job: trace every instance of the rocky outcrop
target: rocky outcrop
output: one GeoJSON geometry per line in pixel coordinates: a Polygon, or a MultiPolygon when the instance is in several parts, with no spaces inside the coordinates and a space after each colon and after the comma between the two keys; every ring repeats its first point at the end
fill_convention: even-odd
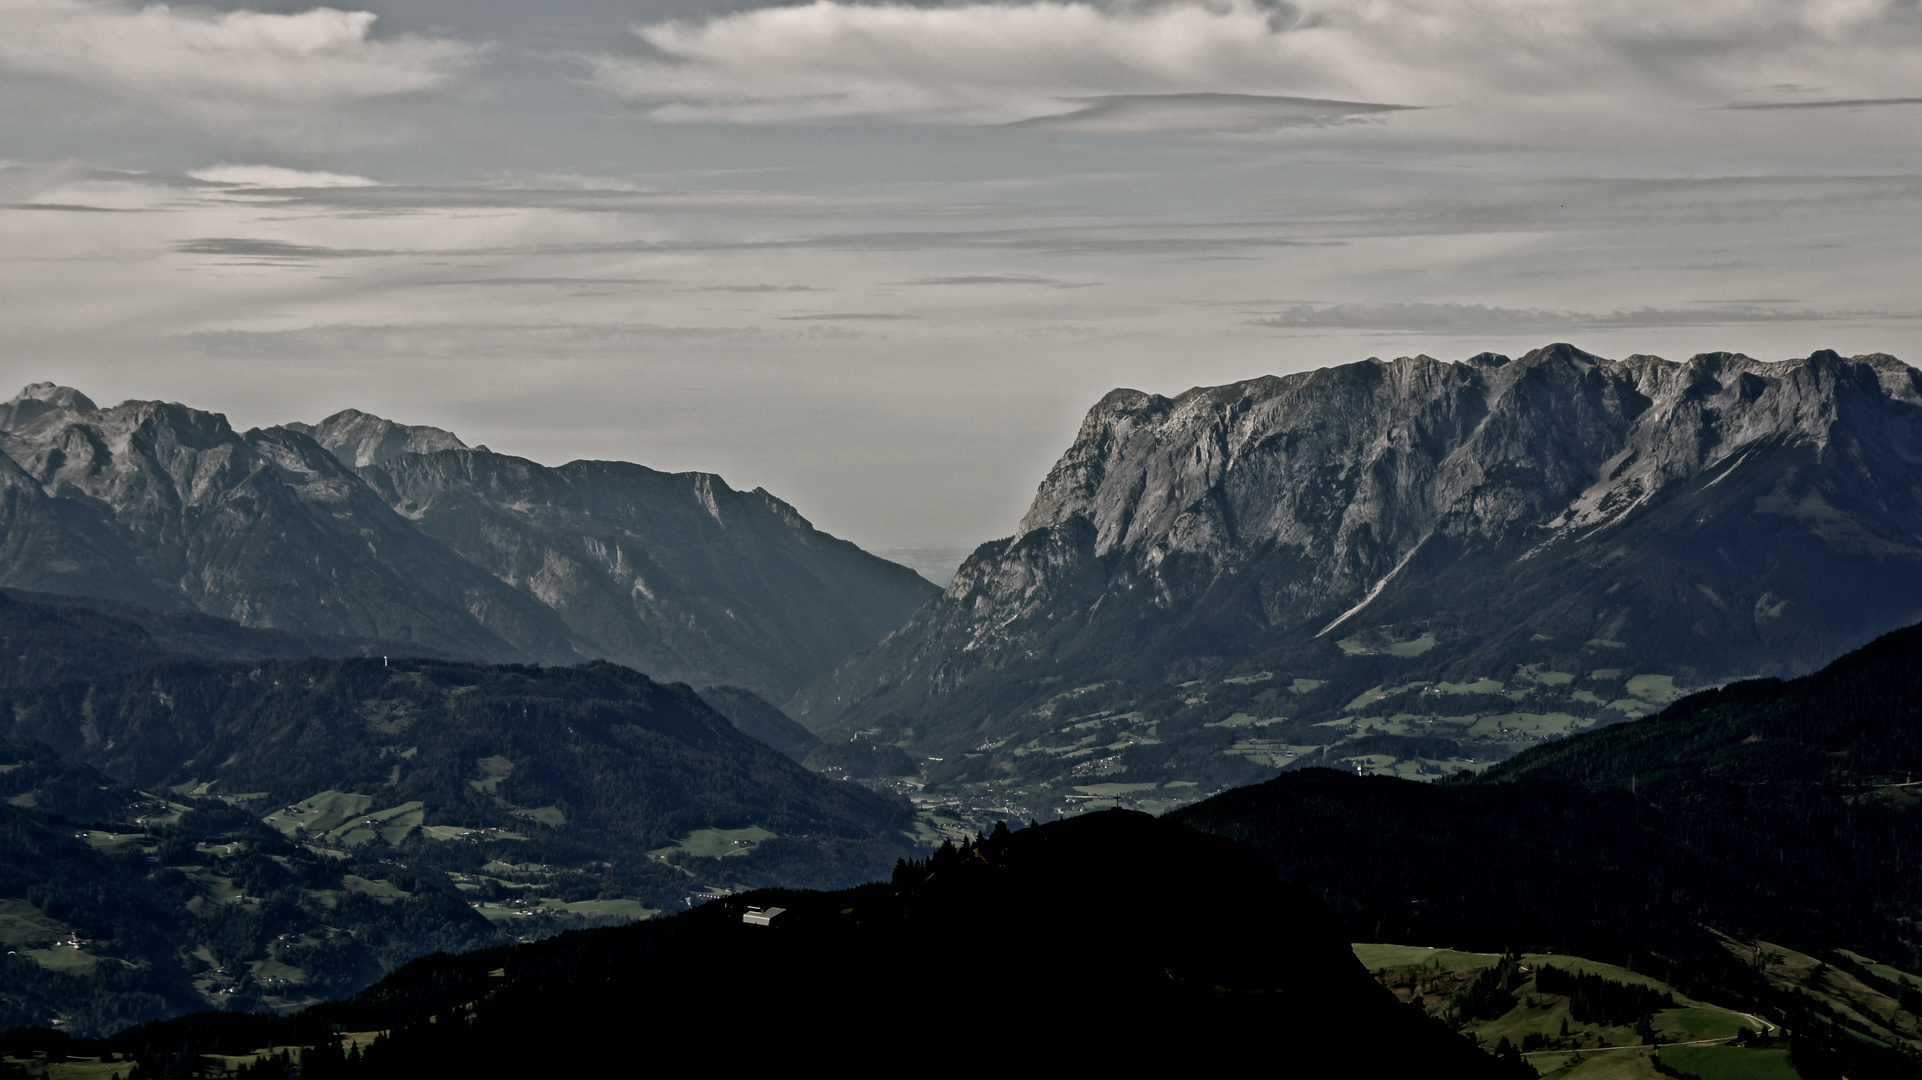
{"type": "Polygon", "coordinates": [[[257,627],[416,642],[462,655],[494,659],[580,660],[587,656],[555,615],[475,568],[389,511],[354,474],[308,437],[288,430],[235,432],[223,417],[174,404],[138,401],[100,410],[75,393],[72,404],[42,411],[20,424],[22,397],[13,403],[16,422],[0,436],[0,521],[6,540],[0,555],[0,584],[48,592],[98,596],[164,609],[196,610],[257,627]]]}
{"type": "Polygon", "coordinates": [[[1467,664],[1503,661],[1520,641],[1608,651],[1707,681],[1745,674],[1804,672],[1888,629],[1922,618],[1922,374],[1891,357],[1824,354],[1778,364],[1713,353],[1679,364],[1644,355],[1611,362],[1559,344],[1514,360],[1487,354],[1456,364],[1415,356],[1188,391],[1174,399],[1119,389],[1097,402],[1012,537],[979,548],[940,597],[898,633],[803,695],[795,716],[816,729],[938,714],[957,691],[1002,710],[1041,692],[1013,689],[1019,681],[1177,678],[1282,646],[1304,648],[1382,626],[1438,632],[1467,664]]]}

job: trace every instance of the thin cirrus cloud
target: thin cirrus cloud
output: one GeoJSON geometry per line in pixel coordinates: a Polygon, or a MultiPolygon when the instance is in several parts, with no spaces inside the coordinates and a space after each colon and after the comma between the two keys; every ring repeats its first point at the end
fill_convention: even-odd
{"type": "Polygon", "coordinates": [[[1741,111],[1851,109],[1896,106],[1907,106],[1922,105],[1922,97],[1900,97],[1832,100],[1744,102],[1725,105],[1725,109],[1741,111]]]}
{"type": "Polygon", "coordinates": [[[1460,335],[1640,328],[1724,326],[1729,325],[1818,322],[1860,318],[1865,313],[1786,310],[1771,306],[1775,301],[1711,302],[1684,309],[1645,307],[1601,313],[1538,309],[1521,309],[1475,304],[1414,302],[1376,303],[1299,304],[1250,322],[1255,325],[1279,329],[1349,329],[1396,333],[1460,335]]]}
{"type": "Polygon", "coordinates": [[[1395,108],[1503,101],[1535,108],[1550,100],[1592,100],[1610,107],[1653,99],[1697,108],[1750,97],[1765,86],[1814,85],[1851,100],[1887,99],[1915,93],[1922,27],[1903,0],[1710,0],[1688,5],[1642,0],[1603,5],[1570,0],[1313,0],[1279,6],[1254,0],[1037,0],[932,6],[814,2],[634,26],[641,53],[589,57],[594,84],[640,103],[658,120],[769,123],[857,120],[1033,125],[1067,131],[1256,131],[1384,116],[1395,108]]]}
{"type": "Polygon", "coordinates": [[[222,11],[157,4],[138,7],[112,0],[0,0],[0,68],[27,75],[60,77],[97,89],[136,94],[153,104],[224,109],[265,106],[299,106],[427,91],[443,86],[467,69],[482,52],[480,46],[410,34],[387,39],[374,37],[375,13],[319,7],[289,15],[249,10],[222,11]]]}

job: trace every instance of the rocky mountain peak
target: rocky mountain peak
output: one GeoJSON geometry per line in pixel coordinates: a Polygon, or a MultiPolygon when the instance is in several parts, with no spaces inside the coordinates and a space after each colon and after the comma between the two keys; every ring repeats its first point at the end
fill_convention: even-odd
{"type": "Polygon", "coordinates": [[[64,409],[92,411],[97,408],[93,401],[76,389],[49,382],[36,382],[28,385],[18,394],[0,407],[0,430],[8,431],[23,427],[49,412],[64,409]]]}
{"type": "Polygon", "coordinates": [[[401,455],[465,449],[470,448],[452,432],[429,426],[399,424],[355,409],[347,409],[327,417],[316,425],[296,423],[283,425],[313,438],[350,468],[362,468],[386,463],[401,455]]]}

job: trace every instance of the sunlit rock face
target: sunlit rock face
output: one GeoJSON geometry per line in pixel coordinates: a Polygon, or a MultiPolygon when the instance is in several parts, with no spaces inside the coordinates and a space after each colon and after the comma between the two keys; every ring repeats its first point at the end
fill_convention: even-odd
{"type": "Polygon", "coordinates": [[[1465,660],[1495,664],[1525,641],[1619,651],[1625,663],[1653,658],[1698,680],[1806,671],[1886,630],[1922,618],[1922,374],[1892,357],[1819,354],[1779,364],[1714,353],[1677,364],[1645,355],[1610,361],[1558,344],[1513,360],[1488,353],[1457,364],[1420,357],[1368,362],[1163,396],[1117,389],[1094,406],[1012,538],[981,546],[937,601],[887,641],[806,693],[798,713],[814,727],[928,710],[959,688],[1056,673],[1083,682],[1148,674],[1175,678],[1292,643],[1304,648],[1373,626],[1419,627],[1442,634],[1465,660]]]}
{"type": "Polygon", "coordinates": [[[568,663],[606,657],[666,680],[741,685],[778,699],[891,631],[936,590],[915,574],[816,530],[789,506],[763,491],[739,493],[709,474],[667,474],[624,463],[578,462],[557,469],[467,446],[451,433],[348,411],[320,423],[235,432],[220,415],[162,402],[130,402],[104,410],[73,390],[37,383],[0,410],[0,585],[202,611],[249,625],[410,642],[477,659],[568,663]]]}

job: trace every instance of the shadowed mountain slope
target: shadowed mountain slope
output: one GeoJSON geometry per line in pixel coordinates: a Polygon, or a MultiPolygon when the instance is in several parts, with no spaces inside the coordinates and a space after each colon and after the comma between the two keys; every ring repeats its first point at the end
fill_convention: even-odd
{"type": "Polygon", "coordinates": [[[399,642],[479,660],[565,663],[605,657],[669,680],[740,685],[778,700],[896,628],[936,590],[912,572],[821,532],[766,491],[736,492],[712,474],[668,474],[620,462],[577,462],[554,469],[476,448],[437,428],[403,426],[351,409],[320,423],[235,432],[221,416],[162,402],[130,402],[104,410],[72,389],[37,383],[0,408],[0,586],[220,616],[248,627],[399,642]]]}
{"type": "Polygon", "coordinates": [[[670,681],[739,685],[778,701],[898,627],[937,590],[918,575],[817,530],[790,506],[762,489],[738,493],[712,473],[666,473],[623,462],[577,461],[556,468],[462,444],[450,434],[430,428],[405,428],[363,413],[348,411],[305,430],[354,469],[393,510],[421,530],[535,602],[550,608],[596,653],[670,681]]]}
{"type": "MultiPolygon", "coordinates": [[[[763,864],[814,862],[812,875],[774,874],[780,880],[849,880],[890,862],[902,840],[887,835],[907,823],[908,809],[899,799],[819,777],[742,733],[684,686],[664,686],[630,670],[602,662],[575,668],[494,667],[452,662],[314,659],[215,664],[186,662],[8,694],[11,738],[44,741],[64,757],[141,788],[226,798],[277,822],[286,834],[332,847],[434,845],[432,826],[455,826],[461,835],[489,828],[525,832],[546,865],[582,865],[659,904],[680,898],[684,876],[647,855],[698,828],[758,826],[779,836],[737,864],[751,879],[763,864]],[[355,816],[407,804],[419,805],[357,838],[340,832],[355,816]],[[361,810],[284,809],[326,792],[357,794],[361,810]]],[[[459,846],[513,854],[527,839],[495,841],[479,833],[459,846]]]]}
{"type": "Polygon", "coordinates": [[[452,659],[416,644],[244,627],[235,622],[193,612],[162,611],[100,598],[0,590],[0,687],[37,686],[146,667],[169,661],[402,655],[440,659],[452,659]]]}

